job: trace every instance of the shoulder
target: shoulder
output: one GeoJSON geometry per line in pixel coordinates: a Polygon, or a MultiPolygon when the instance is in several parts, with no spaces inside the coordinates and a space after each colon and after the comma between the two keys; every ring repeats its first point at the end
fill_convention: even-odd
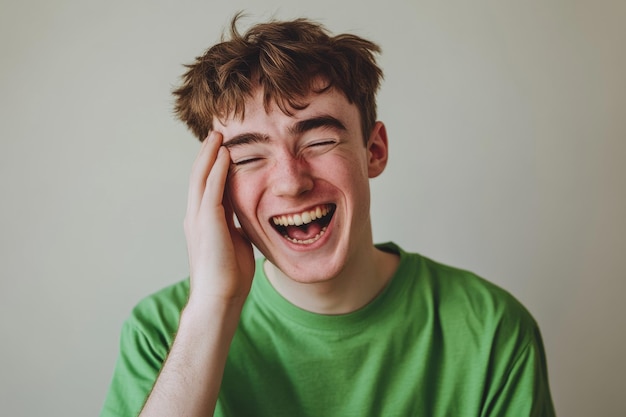
{"type": "Polygon", "coordinates": [[[433,359],[441,376],[476,390],[468,389],[465,393],[471,401],[482,397],[481,410],[491,410],[498,415],[539,415],[529,410],[542,410],[541,415],[554,415],[550,397],[547,376],[545,354],[538,325],[526,308],[510,292],[472,272],[438,262],[418,254],[399,251],[402,261],[400,279],[405,300],[411,305],[411,311],[419,329],[417,333],[425,343],[437,354],[433,359]]]}
{"type": "Polygon", "coordinates": [[[402,261],[398,273],[404,274],[403,279],[408,279],[416,299],[426,304],[441,319],[444,326],[469,330],[481,330],[502,331],[511,335],[521,335],[525,338],[532,338],[537,326],[535,320],[522,303],[508,291],[470,271],[442,263],[416,253],[408,253],[399,248],[402,261]]]}
{"type": "Polygon", "coordinates": [[[189,280],[185,279],[176,283],[159,290],[145,297],[138,302],[132,311],[125,323],[125,327],[133,330],[142,333],[149,338],[158,338],[170,344],[177,330],[181,312],[187,302],[189,291],[189,280]]]}
{"type": "Polygon", "coordinates": [[[442,301],[462,305],[472,310],[479,315],[494,315],[510,314],[516,312],[521,316],[525,316],[529,314],[525,308],[509,291],[478,275],[473,272],[437,262],[422,256],[422,272],[426,279],[431,280],[430,284],[442,301]]]}

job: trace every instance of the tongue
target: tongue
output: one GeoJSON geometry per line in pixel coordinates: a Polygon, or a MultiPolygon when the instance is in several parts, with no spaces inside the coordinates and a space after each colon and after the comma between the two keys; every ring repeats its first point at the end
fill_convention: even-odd
{"type": "Polygon", "coordinates": [[[306,225],[298,226],[287,226],[286,231],[287,235],[292,239],[299,240],[305,240],[314,238],[317,234],[321,232],[321,226],[317,222],[313,222],[306,225]]]}

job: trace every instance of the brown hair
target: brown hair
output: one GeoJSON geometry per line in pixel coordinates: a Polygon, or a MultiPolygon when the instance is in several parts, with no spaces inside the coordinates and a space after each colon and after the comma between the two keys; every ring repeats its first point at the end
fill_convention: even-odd
{"type": "Polygon", "coordinates": [[[377,65],[373,54],[381,51],[376,44],[354,35],[344,34],[331,37],[323,26],[306,19],[298,19],[291,21],[272,21],[253,26],[242,36],[236,27],[239,14],[232,19],[229,40],[223,39],[188,66],[181,86],[172,92],[176,98],[175,113],[202,142],[212,128],[213,117],[223,118],[232,115],[243,118],[245,114],[244,102],[258,85],[263,89],[265,109],[274,101],[285,114],[292,115],[291,109],[301,110],[308,105],[300,100],[312,92],[321,93],[331,88],[335,88],[343,93],[349,102],[355,104],[359,110],[364,138],[366,142],[376,120],[376,95],[383,72],[377,65]]]}

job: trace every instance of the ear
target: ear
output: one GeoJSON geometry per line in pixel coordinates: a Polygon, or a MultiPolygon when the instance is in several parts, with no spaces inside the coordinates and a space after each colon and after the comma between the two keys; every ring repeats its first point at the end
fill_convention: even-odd
{"type": "Polygon", "coordinates": [[[375,178],[383,172],[387,164],[388,156],[388,142],[386,129],[383,123],[377,120],[373,128],[367,143],[368,167],[368,174],[369,178],[375,178]]]}

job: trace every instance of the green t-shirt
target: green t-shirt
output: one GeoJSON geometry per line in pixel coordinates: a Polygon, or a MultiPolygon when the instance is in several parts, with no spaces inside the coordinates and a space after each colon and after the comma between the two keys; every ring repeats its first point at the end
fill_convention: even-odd
{"type": "MultiPolygon", "coordinates": [[[[258,260],[253,284],[229,352],[215,416],[323,417],[406,416],[532,416],[551,417],[554,412],[549,390],[545,356],[538,327],[526,309],[507,292],[469,272],[442,265],[420,255],[407,253],[392,243],[378,248],[400,254],[401,260],[397,271],[387,287],[372,302],[355,312],[343,315],[318,315],[294,306],[275,291],[263,273],[262,260],[258,260]]],[[[120,353],[110,389],[101,416],[137,416],[150,391],[174,338],[181,311],[187,300],[189,287],[188,279],[141,300],[123,327],[120,353]]]]}

